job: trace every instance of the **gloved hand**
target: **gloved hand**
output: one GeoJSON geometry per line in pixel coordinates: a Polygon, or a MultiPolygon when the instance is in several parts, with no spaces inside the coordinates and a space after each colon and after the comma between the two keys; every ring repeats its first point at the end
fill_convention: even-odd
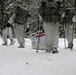
{"type": "Polygon", "coordinates": [[[74,15],[72,19],[72,20],[75,24],[76,20],[76,15],[74,15]]]}
{"type": "Polygon", "coordinates": [[[26,28],[26,33],[29,32],[29,28],[26,28]]]}

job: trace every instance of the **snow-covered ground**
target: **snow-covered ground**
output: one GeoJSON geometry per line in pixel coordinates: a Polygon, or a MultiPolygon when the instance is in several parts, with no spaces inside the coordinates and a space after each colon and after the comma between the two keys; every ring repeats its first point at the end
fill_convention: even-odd
{"type": "Polygon", "coordinates": [[[17,42],[12,46],[3,46],[1,45],[2,43],[2,39],[0,38],[0,75],[76,75],[76,39],[74,39],[74,49],[72,51],[68,49],[65,50],[64,47],[64,41],[63,37],[62,39],[59,39],[59,49],[58,47],[59,53],[55,54],[49,53],[45,53],[45,51],[43,50],[39,50],[39,51],[37,54],[35,49],[34,51],[31,46],[31,42],[30,39],[25,39],[26,43],[25,41],[25,46],[27,46],[23,49],[19,48],[17,48],[18,44],[17,42]]]}

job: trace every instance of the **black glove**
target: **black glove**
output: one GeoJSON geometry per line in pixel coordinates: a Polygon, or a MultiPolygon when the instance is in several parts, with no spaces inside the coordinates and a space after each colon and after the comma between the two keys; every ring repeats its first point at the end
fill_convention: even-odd
{"type": "Polygon", "coordinates": [[[26,33],[29,32],[29,28],[27,28],[26,31],[26,33]]]}

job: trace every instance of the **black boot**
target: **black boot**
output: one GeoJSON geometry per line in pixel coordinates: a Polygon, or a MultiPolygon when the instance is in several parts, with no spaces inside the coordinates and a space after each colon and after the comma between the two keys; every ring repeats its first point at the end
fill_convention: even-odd
{"type": "Polygon", "coordinates": [[[1,44],[3,45],[7,45],[6,41],[5,43],[1,44]]]}
{"type": "Polygon", "coordinates": [[[25,48],[25,44],[20,44],[22,45],[18,46],[18,48],[25,48]]]}
{"type": "Polygon", "coordinates": [[[71,42],[72,43],[68,44],[68,49],[69,47],[72,51],[73,47],[73,43],[71,42]]]}
{"type": "Polygon", "coordinates": [[[57,48],[53,47],[51,52],[54,54],[54,53],[58,53],[60,51],[57,51],[57,48]]]}

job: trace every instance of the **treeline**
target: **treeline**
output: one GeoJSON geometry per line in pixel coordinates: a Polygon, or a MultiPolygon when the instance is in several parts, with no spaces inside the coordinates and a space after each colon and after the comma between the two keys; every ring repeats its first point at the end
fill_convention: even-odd
{"type": "MultiPolygon", "coordinates": [[[[30,26],[29,25],[30,29],[32,32],[36,32],[38,30],[39,27],[38,26],[40,26],[38,25],[39,23],[38,23],[38,15],[37,14],[38,14],[38,10],[37,9],[38,9],[38,7],[40,6],[40,2],[41,2],[41,0],[22,0],[25,5],[25,7],[27,7],[28,11],[30,11],[31,17],[28,19],[28,23],[30,26]]],[[[6,12],[7,14],[9,14],[9,18],[11,15],[10,14],[12,13],[12,9],[13,9],[13,7],[11,7],[11,4],[14,4],[16,0],[0,0],[0,28],[3,26],[4,22],[3,20],[4,20],[4,16],[3,15],[5,15],[3,13],[5,13],[6,12]],[[10,8],[9,11],[6,11],[7,8],[10,8]],[[11,8],[10,7],[11,7],[11,8]]],[[[74,5],[75,0],[66,0],[70,2],[70,4],[74,5]]]]}

